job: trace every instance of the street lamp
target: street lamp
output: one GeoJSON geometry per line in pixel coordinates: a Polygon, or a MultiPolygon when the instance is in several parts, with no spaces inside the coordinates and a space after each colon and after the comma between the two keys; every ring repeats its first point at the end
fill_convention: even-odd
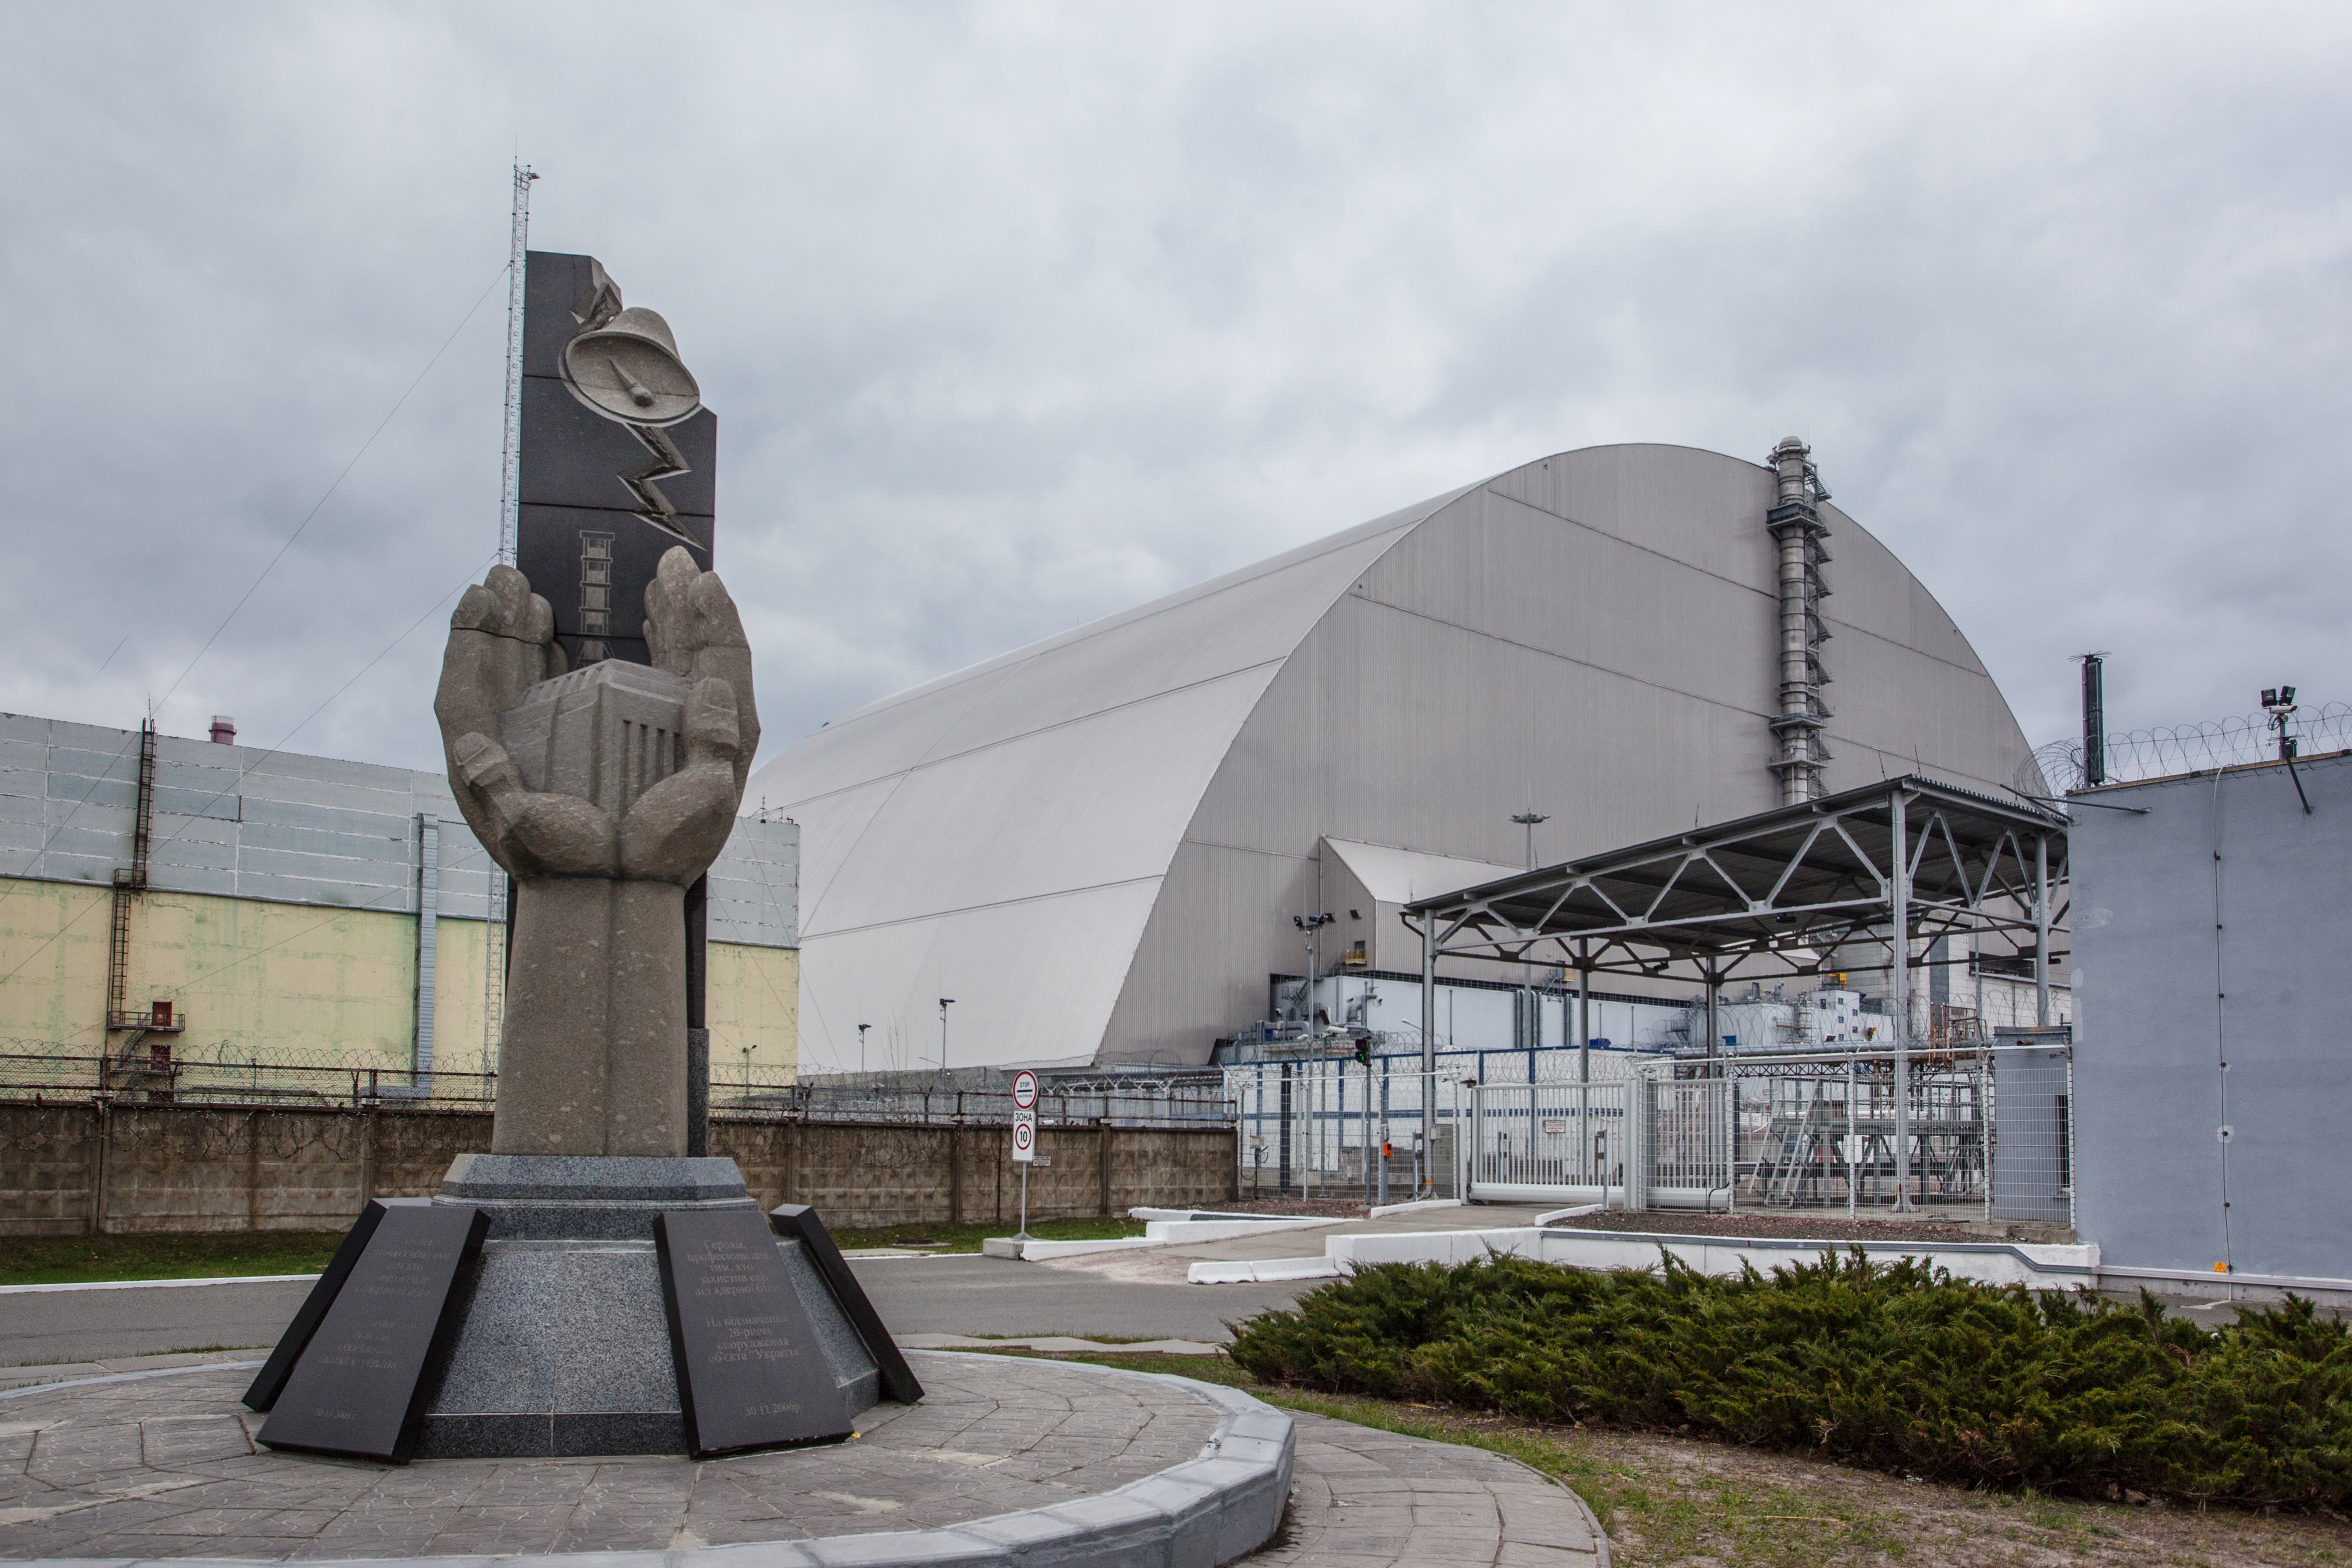
{"type": "Polygon", "coordinates": [[[1302,1005],[1302,1027],[1311,1034],[1313,1030],[1314,998],[1318,979],[1318,930],[1335,921],[1335,916],[1328,911],[1311,916],[1294,916],[1294,925],[1306,934],[1305,943],[1308,957],[1307,973],[1302,1005]]]}
{"type": "MultiPolygon", "coordinates": [[[[1526,1040],[1529,1055],[1529,1077],[1532,1083],[1534,1075],[1534,1054],[1539,1044],[1540,1029],[1532,979],[1532,965],[1523,959],[1522,1010],[1525,1017],[1526,1040]]],[[[1538,867],[1533,842],[1533,826],[1549,820],[1549,815],[1529,811],[1511,816],[1510,820],[1526,829],[1526,866],[1530,872],[1538,867]]]]}
{"type": "Polygon", "coordinates": [[[948,1077],[948,1008],[955,1002],[954,998],[941,997],[939,1002],[941,1033],[941,1068],[943,1079],[948,1077]]]}
{"type": "Polygon", "coordinates": [[[858,1023],[856,1026],[860,1058],[860,1076],[861,1079],[865,1077],[866,1069],[866,1034],[872,1026],[866,1023],[858,1023]]]}
{"type": "Polygon", "coordinates": [[[1536,869],[1537,863],[1533,844],[1533,826],[1549,820],[1549,815],[1531,812],[1512,815],[1510,821],[1522,826],[1526,828],[1526,866],[1528,870],[1536,869]]]}

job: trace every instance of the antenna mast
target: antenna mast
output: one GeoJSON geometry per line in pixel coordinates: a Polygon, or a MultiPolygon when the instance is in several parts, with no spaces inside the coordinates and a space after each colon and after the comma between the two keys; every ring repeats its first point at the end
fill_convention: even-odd
{"type": "MultiPolygon", "coordinates": [[[[520,437],[530,185],[540,176],[518,161],[513,164],[509,309],[501,488],[498,562],[510,567],[516,565],[519,547],[520,437]]],[[[483,1073],[496,1073],[502,1042],[507,940],[510,891],[507,874],[493,863],[486,879],[483,1073]]]]}
{"type": "Polygon", "coordinates": [[[519,538],[519,489],[520,408],[529,212],[530,184],[540,176],[519,162],[513,166],[509,307],[499,562],[511,567],[517,562],[519,538]]]}

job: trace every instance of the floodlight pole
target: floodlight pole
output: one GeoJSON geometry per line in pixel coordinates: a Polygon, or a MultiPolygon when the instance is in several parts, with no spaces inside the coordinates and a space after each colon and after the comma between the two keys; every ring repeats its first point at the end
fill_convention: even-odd
{"type": "MultiPolygon", "coordinates": [[[[1532,1085],[1536,1078],[1536,1055],[1540,1044],[1540,1018],[1532,975],[1532,963],[1527,959],[1523,949],[1522,964],[1521,1010],[1524,1016],[1525,1046],[1528,1053],[1528,1080],[1532,1085]]],[[[1548,820],[1549,816],[1530,810],[1511,816],[1510,820],[1526,829],[1526,868],[1530,873],[1538,868],[1533,842],[1533,827],[1548,820]]],[[[1480,1076],[1483,1080],[1483,1058],[1480,1076]]]]}

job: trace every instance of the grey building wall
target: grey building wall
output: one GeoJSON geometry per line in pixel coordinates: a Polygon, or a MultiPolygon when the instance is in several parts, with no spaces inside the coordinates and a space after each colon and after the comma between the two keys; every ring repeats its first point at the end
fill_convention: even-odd
{"type": "MultiPolygon", "coordinates": [[[[440,818],[438,911],[441,918],[483,919],[490,862],[465,825],[443,774],[163,735],[158,739],[150,884],[161,890],[414,914],[417,907],[420,812],[440,818]]],[[[131,857],[137,781],[137,731],[0,713],[0,877],[104,885],[131,857]]],[[[743,818],[711,871],[709,934],[713,942],[767,947],[797,947],[798,827],[791,821],[743,818]]]]}
{"type": "Polygon", "coordinates": [[[2352,1047],[2345,1032],[2352,991],[2352,752],[2297,763],[2315,812],[2306,816],[2285,766],[2273,763],[2101,789],[2077,797],[2148,813],[2078,808],[2070,836],[2075,985],[2076,1226],[2109,1265],[2210,1272],[2218,1261],[2243,1273],[2352,1279],[2352,1205],[2347,1205],[2343,1152],[2352,1121],[2352,1047]]]}

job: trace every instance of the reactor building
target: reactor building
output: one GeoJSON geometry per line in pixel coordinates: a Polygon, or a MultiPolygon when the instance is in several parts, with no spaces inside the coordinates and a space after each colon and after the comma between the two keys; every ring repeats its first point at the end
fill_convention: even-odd
{"type": "MultiPolygon", "coordinates": [[[[1786,440],[1762,463],[1663,444],[1607,446],[1548,456],[1206,583],[873,702],[799,742],[759,772],[748,794],[801,827],[801,1071],[937,1068],[944,1035],[949,1067],[1188,1068],[1281,1006],[1282,986],[1309,971],[1418,977],[1421,942],[1397,918],[1402,905],[1522,869],[1531,848],[1548,864],[1911,773],[2003,799],[2021,779],[2038,792],[2027,740],[1962,630],[1888,548],[1830,501],[1801,443],[1786,440]]],[[[1447,965],[1440,979],[1498,994],[1525,978],[1515,965],[1447,965]]]]}

